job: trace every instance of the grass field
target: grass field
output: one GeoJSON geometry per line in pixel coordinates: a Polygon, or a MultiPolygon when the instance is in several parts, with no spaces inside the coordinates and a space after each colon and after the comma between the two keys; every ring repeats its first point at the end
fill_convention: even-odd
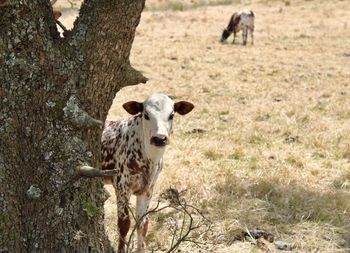
{"type": "MultiPolygon", "coordinates": [[[[247,241],[234,241],[237,231],[259,228],[272,232],[275,238],[295,245],[294,252],[350,252],[350,5],[348,1],[301,1],[297,0],[275,1],[204,1],[184,2],[182,1],[149,1],[137,31],[131,57],[132,64],[151,80],[146,84],[125,88],[117,94],[109,118],[114,119],[128,115],[121,108],[122,103],[131,100],[142,100],[151,93],[158,92],[174,95],[178,99],[192,101],[196,109],[187,116],[175,116],[173,137],[165,156],[165,167],[157,184],[154,200],[164,190],[171,187],[186,191],[184,199],[200,208],[213,224],[212,235],[200,238],[217,245],[210,245],[210,252],[265,252],[269,250],[247,241]],[[253,9],[256,14],[255,46],[231,45],[231,36],[226,44],[219,44],[220,36],[232,13],[241,9],[253,9]],[[203,129],[199,133],[192,129],[203,129]]],[[[148,241],[150,246],[164,244],[170,237],[165,221],[156,214],[152,219],[148,241]]],[[[106,222],[111,240],[116,244],[116,207],[113,195],[106,203],[106,222]]],[[[196,247],[185,244],[179,248],[184,252],[200,252],[196,247]]],[[[238,34],[238,44],[243,40],[238,34]]]]}

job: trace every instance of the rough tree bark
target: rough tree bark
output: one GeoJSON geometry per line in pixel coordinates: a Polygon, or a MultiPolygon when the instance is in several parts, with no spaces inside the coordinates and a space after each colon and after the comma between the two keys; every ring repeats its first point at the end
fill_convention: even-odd
{"type": "Polygon", "coordinates": [[[101,179],[86,179],[80,177],[77,168],[83,165],[99,168],[99,154],[102,125],[114,96],[122,87],[146,82],[146,78],[130,66],[129,56],[134,36],[144,5],[144,0],[85,0],[73,28],[61,39],[58,33],[49,0],[0,0],[0,193],[0,252],[112,252],[103,227],[103,203],[106,198],[101,179]]]}

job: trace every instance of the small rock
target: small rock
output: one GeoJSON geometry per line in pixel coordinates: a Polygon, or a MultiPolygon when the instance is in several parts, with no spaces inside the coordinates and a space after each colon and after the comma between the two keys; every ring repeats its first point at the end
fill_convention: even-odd
{"type": "Polygon", "coordinates": [[[287,143],[299,142],[299,136],[295,135],[290,135],[286,137],[285,140],[287,143]]]}
{"type": "Polygon", "coordinates": [[[269,242],[271,242],[270,243],[274,241],[274,236],[270,233],[260,229],[256,229],[245,233],[245,237],[249,238],[253,237],[253,239],[256,239],[263,238],[269,242]]]}
{"type": "Polygon", "coordinates": [[[281,241],[277,241],[274,243],[276,248],[280,250],[291,251],[293,250],[293,246],[292,244],[281,241]]]}
{"type": "Polygon", "coordinates": [[[203,129],[197,128],[192,129],[191,131],[189,131],[185,133],[192,134],[196,134],[194,133],[202,134],[207,132],[208,131],[203,129]]]}

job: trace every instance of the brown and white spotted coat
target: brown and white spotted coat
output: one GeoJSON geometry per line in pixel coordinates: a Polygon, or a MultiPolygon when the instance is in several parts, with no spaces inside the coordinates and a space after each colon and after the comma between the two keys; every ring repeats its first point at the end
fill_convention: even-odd
{"type": "Polygon", "coordinates": [[[249,30],[251,37],[251,43],[253,46],[254,42],[254,30],[255,16],[254,12],[250,10],[251,11],[242,11],[234,13],[231,18],[227,27],[223,32],[220,41],[223,42],[233,33],[233,42],[231,43],[235,43],[235,41],[236,33],[242,30],[243,41],[243,45],[246,45],[248,32],[249,30]]]}
{"type": "Polygon", "coordinates": [[[174,113],[176,112],[182,115],[186,114],[192,110],[194,106],[190,103],[185,101],[175,102],[170,98],[163,94],[154,94],[141,103],[134,101],[127,102],[123,106],[126,111],[133,115],[129,118],[116,121],[112,121],[106,122],[102,137],[101,147],[102,163],[102,170],[118,169],[118,171],[114,178],[107,179],[107,181],[112,179],[117,198],[118,214],[118,225],[120,237],[119,241],[118,252],[123,253],[125,252],[126,237],[130,227],[130,220],[128,208],[130,196],[133,194],[136,195],[136,216],[139,225],[137,229],[137,248],[139,252],[144,252],[144,240],[147,232],[148,222],[147,212],[152,195],[154,185],[162,168],[164,151],[166,146],[169,142],[169,136],[172,128],[172,124],[174,113]]]}

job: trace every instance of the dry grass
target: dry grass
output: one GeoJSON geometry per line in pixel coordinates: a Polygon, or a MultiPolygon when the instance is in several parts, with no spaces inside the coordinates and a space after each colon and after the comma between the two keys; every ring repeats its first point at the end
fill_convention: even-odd
{"type": "Polygon", "coordinates": [[[166,10],[177,11],[182,11],[201,7],[206,6],[224,5],[228,5],[239,2],[241,1],[237,0],[189,0],[191,1],[185,0],[149,0],[151,1],[146,1],[146,11],[162,11],[166,10]]]}
{"type": "MultiPolygon", "coordinates": [[[[126,116],[120,105],[131,99],[142,100],[152,92],[162,92],[193,102],[196,107],[192,113],[183,117],[176,116],[171,145],[165,155],[165,168],[157,184],[156,195],[169,186],[187,190],[186,199],[200,207],[213,222],[216,236],[208,237],[208,241],[214,242],[219,239],[222,243],[210,252],[265,252],[250,242],[239,242],[232,240],[239,229],[259,227],[273,233],[276,238],[294,244],[297,252],[350,252],[350,130],[350,59],[345,53],[350,54],[348,40],[349,36],[350,6],[347,1],[257,1],[235,1],[232,5],[191,8],[186,11],[149,11],[164,8],[150,7],[143,13],[132,50],[131,60],[134,66],[150,78],[149,84],[126,88],[117,94],[110,112],[111,119],[126,116]],[[218,42],[222,28],[226,26],[232,12],[241,9],[253,9],[256,14],[255,46],[233,45],[229,42],[223,45],[218,42]],[[195,128],[205,129],[205,133],[190,133],[195,128]]],[[[148,241],[161,244],[167,234],[162,217],[154,216],[148,241]]],[[[106,203],[107,228],[112,240],[116,241],[115,223],[116,219],[114,197],[106,203]]],[[[181,252],[197,252],[194,248],[189,249],[184,245],[181,252]]],[[[158,4],[156,0],[148,4],[158,4]]]]}

